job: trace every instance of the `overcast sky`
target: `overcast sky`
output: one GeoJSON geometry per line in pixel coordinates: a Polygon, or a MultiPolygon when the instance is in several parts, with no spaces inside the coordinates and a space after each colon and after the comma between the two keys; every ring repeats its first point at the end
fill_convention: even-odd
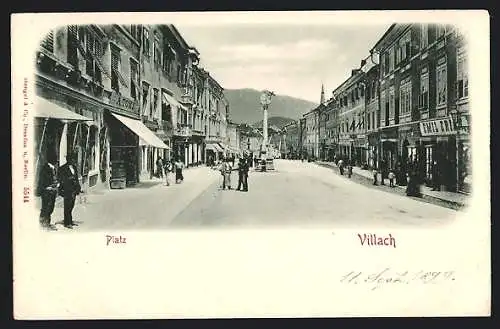
{"type": "Polygon", "coordinates": [[[260,24],[223,26],[193,26],[176,24],[177,28],[188,43],[197,48],[201,55],[201,63],[224,88],[232,89],[239,88],[269,89],[278,93],[308,100],[318,103],[320,98],[321,82],[325,84],[326,99],[330,97],[332,90],[349,76],[352,68],[359,67],[361,60],[369,55],[369,51],[388,28],[390,24],[341,26],[329,25],[264,25],[260,24]]]}

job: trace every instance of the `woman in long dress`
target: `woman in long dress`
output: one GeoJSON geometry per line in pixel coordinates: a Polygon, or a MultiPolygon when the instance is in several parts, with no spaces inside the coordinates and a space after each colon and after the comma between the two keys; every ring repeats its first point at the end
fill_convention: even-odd
{"type": "Polygon", "coordinates": [[[182,161],[178,160],[177,160],[175,164],[175,175],[176,183],[178,184],[182,182],[184,178],[183,175],[182,170],[184,166],[184,164],[182,161]]]}

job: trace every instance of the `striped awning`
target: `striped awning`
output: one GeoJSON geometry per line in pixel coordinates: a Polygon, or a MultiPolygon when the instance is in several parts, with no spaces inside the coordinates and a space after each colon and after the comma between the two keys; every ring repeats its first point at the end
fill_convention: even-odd
{"type": "Polygon", "coordinates": [[[219,144],[215,143],[207,143],[206,145],[206,149],[209,150],[211,150],[215,152],[223,152],[223,150],[220,146],[219,144]]]}
{"type": "Polygon", "coordinates": [[[121,122],[140,138],[140,145],[147,145],[163,149],[170,149],[170,147],[168,146],[160,139],[148,128],[139,120],[132,119],[115,113],[110,113],[121,122]]]}
{"type": "Polygon", "coordinates": [[[55,103],[38,96],[36,96],[35,101],[35,112],[34,116],[41,118],[50,118],[62,120],[73,121],[93,121],[93,119],[78,114],[60,106],[55,103]]]}

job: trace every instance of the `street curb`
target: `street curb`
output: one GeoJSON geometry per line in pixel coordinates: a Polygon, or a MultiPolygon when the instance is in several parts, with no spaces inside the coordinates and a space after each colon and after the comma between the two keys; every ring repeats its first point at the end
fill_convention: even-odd
{"type": "MultiPolygon", "coordinates": [[[[450,200],[429,195],[422,193],[422,199],[444,202],[459,208],[463,208],[467,207],[467,204],[461,202],[450,200]]],[[[338,167],[337,166],[323,163],[314,163],[317,165],[323,167],[333,169],[337,169],[338,167]]],[[[354,175],[356,176],[364,179],[371,182],[373,180],[372,179],[358,173],[353,172],[353,177],[354,175]]],[[[396,187],[401,189],[405,189],[405,187],[403,186],[396,185],[396,187]]],[[[340,176],[339,173],[335,172],[336,175],[340,176]]]]}

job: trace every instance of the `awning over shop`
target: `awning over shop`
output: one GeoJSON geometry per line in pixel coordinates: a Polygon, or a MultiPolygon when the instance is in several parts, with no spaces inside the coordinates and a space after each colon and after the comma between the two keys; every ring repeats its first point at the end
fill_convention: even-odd
{"type": "Polygon", "coordinates": [[[207,143],[206,145],[206,149],[209,150],[211,150],[215,152],[223,152],[223,149],[218,145],[220,144],[214,143],[207,143]]]}
{"type": "Polygon", "coordinates": [[[179,107],[185,110],[189,110],[187,108],[178,101],[172,96],[166,93],[163,93],[164,100],[168,103],[173,107],[179,107]]]}
{"type": "Polygon", "coordinates": [[[35,117],[44,118],[50,118],[62,120],[75,121],[93,121],[93,119],[86,117],[71,111],[41,97],[37,96],[35,102],[35,117]]]}
{"type": "Polygon", "coordinates": [[[224,144],[222,143],[218,143],[219,147],[221,148],[221,152],[228,151],[229,151],[228,147],[224,144]]]}
{"type": "Polygon", "coordinates": [[[141,145],[148,145],[159,148],[166,149],[171,149],[163,142],[148,128],[139,120],[132,119],[124,116],[113,113],[111,114],[137,135],[140,139],[141,145]]]}

